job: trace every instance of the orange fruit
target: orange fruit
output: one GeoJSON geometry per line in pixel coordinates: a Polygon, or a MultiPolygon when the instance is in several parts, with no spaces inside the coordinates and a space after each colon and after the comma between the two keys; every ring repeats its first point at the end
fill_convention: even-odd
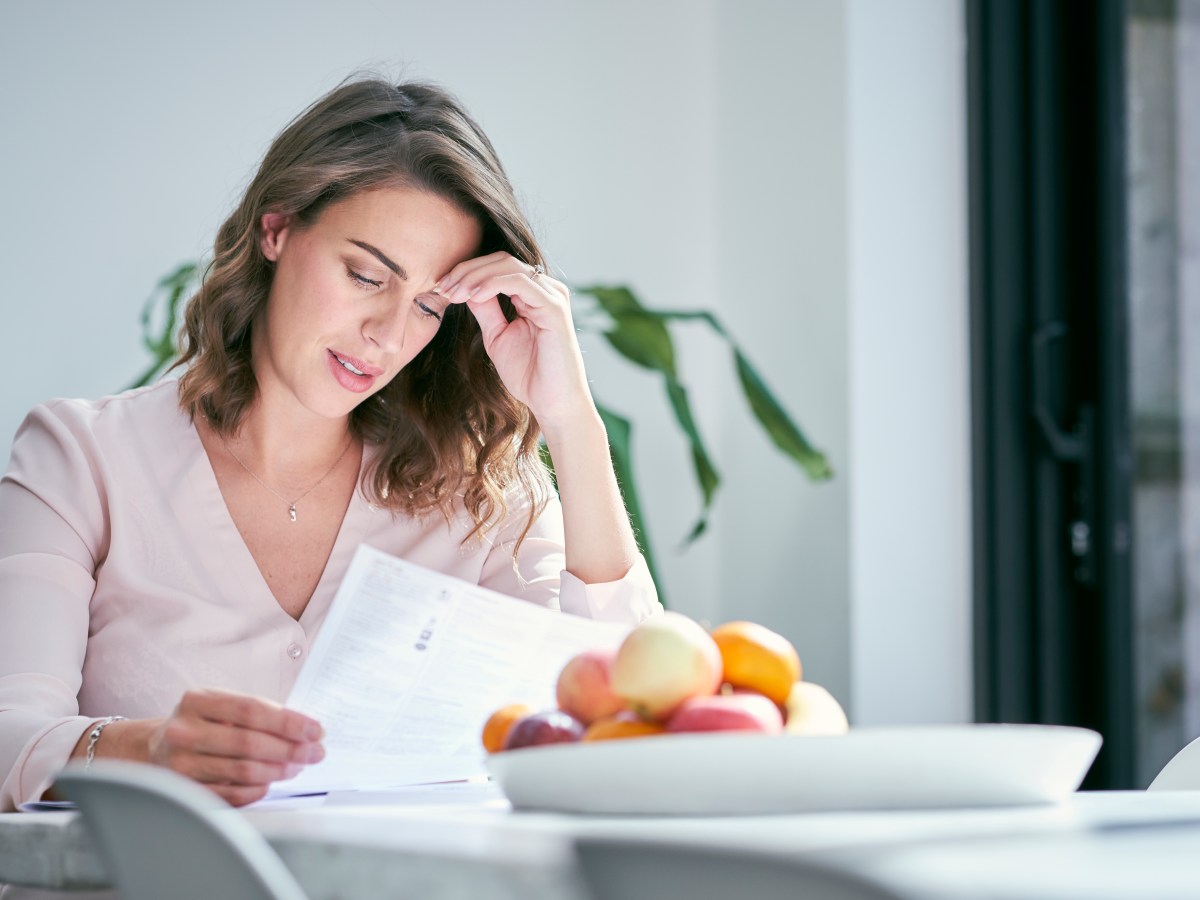
{"type": "Polygon", "coordinates": [[[505,706],[495,711],[489,718],[485,724],[482,733],[482,742],[486,752],[493,753],[502,750],[509,731],[516,722],[536,711],[527,704],[517,703],[505,706]]]}
{"type": "Polygon", "coordinates": [[[712,630],[711,634],[721,653],[723,668],[723,681],[733,687],[761,693],[780,705],[786,703],[793,684],[801,678],[802,671],[800,659],[793,645],[781,635],[759,624],[745,621],[736,621],[723,624],[712,630]]]}
{"type": "Polygon", "coordinates": [[[589,725],[582,738],[583,742],[631,738],[665,733],[666,727],[659,723],[645,721],[633,715],[627,714],[617,714],[617,715],[597,720],[589,725]]]}

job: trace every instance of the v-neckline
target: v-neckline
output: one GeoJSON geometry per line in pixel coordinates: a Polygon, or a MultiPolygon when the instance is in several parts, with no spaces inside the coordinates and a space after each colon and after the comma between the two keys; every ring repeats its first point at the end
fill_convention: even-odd
{"type": "Polygon", "coordinates": [[[271,605],[275,612],[300,625],[310,637],[324,619],[341,579],[356,549],[366,536],[372,509],[361,493],[362,478],[371,450],[364,444],[356,483],[322,572],[299,617],[293,617],[282,605],[271,589],[241,533],[225,499],[210,458],[194,421],[187,421],[195,459],[192,467],[196,488],[215,537],[220,544],[212,562],[219,563],[218,574],[223,582],[231,577],[243,592],[248,584],[257,584],[258,590],[250,592],[271,605]]]}

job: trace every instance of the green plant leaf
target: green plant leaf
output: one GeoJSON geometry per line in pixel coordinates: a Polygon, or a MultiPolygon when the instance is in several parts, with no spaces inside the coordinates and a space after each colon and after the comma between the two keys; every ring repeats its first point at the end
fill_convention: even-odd
{"type": "Polygon", "coordinates": [[[815,481],[823,481],[832,477],[833,472],[824,454],[814,448],[776,400],[747,358],[735,347],[734,352],[736,367],[743,391],[754,414],[776,446],[802,466],[810,478],[815,481]]]}
{"type": "MultiPolygon", "coordinates": [[[[825,455],[811,445],[800,429],[791,419],[744,354],[715,315],[705,310],[689,310],[668,311],[647,309],[627,288],[588,287],[577,289],[577,293],[593,295],[612,316],[614,310],[626,319],[654,320],[666,326],[669,321],[701,321],[708,325],[732,350],[740,384],[753,413],[775,445],[802,468],[811,481],[824,481],[832,477],[833,471],[825,455]]],[[[689,536],[687,543],[695,538],[689,536]]]]}
{"type": "Polygon", "coordinates": [[[720,483],[720,477],[708,453],[693,416],[685,386],[677,379],[673,343],[663,316],[645,308],[628,288],[587,287],[578,292],[594,296],[611,320],[611,326],[603,332],[611,344],[628,359],[663,375],[669,402],[682,431],[688,440],[696,479],[702,495],[702,506],[699,518],[684,541],[685,546],[705,532],[713,498],[720,483]]]}
{"type": "Polygon", "coordinates": [[[695,423],[685,387],[677,381],[667,383],[668,396],[679,423],[689,440],[693,453],[697,456],[698,462],[696,472],[706,503],[711,500],[720,482],[720,477],[712,463],[695,423]]]}
{"type": "Polygon", "coordinates": [[[633,312],[645,312],[645,307],[628,288],[621,286],[616,287],[598,286],[588,286],[574,289],[576,294],[586,294],[595,297],[605,311],[611,316],[633,312]]]}
{"type": "Polygon", "coordinates": [[[615,473],[623,495],[627,512],[637,541],[645,559],[652,578],[659,589],[659,599],[666,606],[661,582],[659,578],[640,506],[639,497],[633,477],[631,436],[632,426],[629,420],[597,402],[597,409],[607,432],[609,447],[615,473]]]}
{"type": "Polygon", "coordinates": [[[611,326],[604,330],[604,336],[617,351],[635,364],[661,373],[670,378],[676,378],[675,352],[670,334],[661,320],[647,313],[634,294],[625,288],[592,287],[579,291],[595,297],[611,320],[611,326]]]}
{"type": "Polygon", "coordinates": [[[160,347],[165,352],[169,352],[173,355],[177,347],[176,336],[179,320],[180,304],[188,296],[198,280],[199,268],[196,263],[188,263],[181,266],[167,281],[166,286],[170,292],[167,305],[166,320],[162,334],[160,347]]]}
{"type": "Polygon", "coordinates": [[[703,500],[701,515],[684,542],[685,546],[693,541],[706,530],[708,513],[711,507],[713,498],[720,483],[720,476],[710,458],[694,420],[686,390],[682,384],[674,380],[668,380],[666,386],[670,403],[680,426],[689,440],[693,465],[697,481],[701,489],[703,500]]]}
{"type": "Polygon", "coordinates": [[[177,356],[176,334],[179,318],[179,306],[194,286],[199,274],[199,264],[192,262],[182,264],[161,280],[143,306],[140,318],[143,344],[152,356],[152,363],[126,389],[141,387],[152,382],[177,356]],[[152,318],[154,312],[160,305],[164,307],[162,327],[160,333],[154,334],[152,318]]]}
{"type": "Polygon", "coordinates": [[[663,311],[645,310],[646,314],[655,316],[665,321],[677,320],[684,321],[695,320],[704,322],[710,326],[712,330],[725,340],[730,346],[734,346],[733,340],[715,315],[708,311],[663,311]]]}
{"type": "Polygon", "coordinates": [[[539,441],[538,448],[540,459],[547,469],[549,473],[554,490],[558,492],[557,478],[552,457],[544,439],[539,441]]]}

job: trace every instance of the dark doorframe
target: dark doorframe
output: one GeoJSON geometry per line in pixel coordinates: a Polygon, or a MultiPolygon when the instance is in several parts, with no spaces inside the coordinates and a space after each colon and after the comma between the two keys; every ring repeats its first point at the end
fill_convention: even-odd
{"type": "Polygon", "coordinates": [[[967,0],[968,56],[975,596],[976,716],[978,720],[1082,725],[1102,732],[1105,746],[1085,783],[1088,787],[1134,787],[1133,643],[1130,515],[1133,478],[1127,372],[1124,65],[1125,4],[1120,0],[967,0]]]}

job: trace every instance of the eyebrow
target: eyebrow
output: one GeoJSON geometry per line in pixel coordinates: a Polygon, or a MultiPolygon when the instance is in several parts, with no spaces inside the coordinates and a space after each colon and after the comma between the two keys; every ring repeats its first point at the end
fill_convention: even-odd
{"type": "Polygon", "coordinates": [[[404,268],[392,260],[379,249],[365,242],[354,239],[347,239],[353,244],[370,253],[389,269],[395,273],[401,279],[407,281],[408,277],[407,273],[404,268]]]}

